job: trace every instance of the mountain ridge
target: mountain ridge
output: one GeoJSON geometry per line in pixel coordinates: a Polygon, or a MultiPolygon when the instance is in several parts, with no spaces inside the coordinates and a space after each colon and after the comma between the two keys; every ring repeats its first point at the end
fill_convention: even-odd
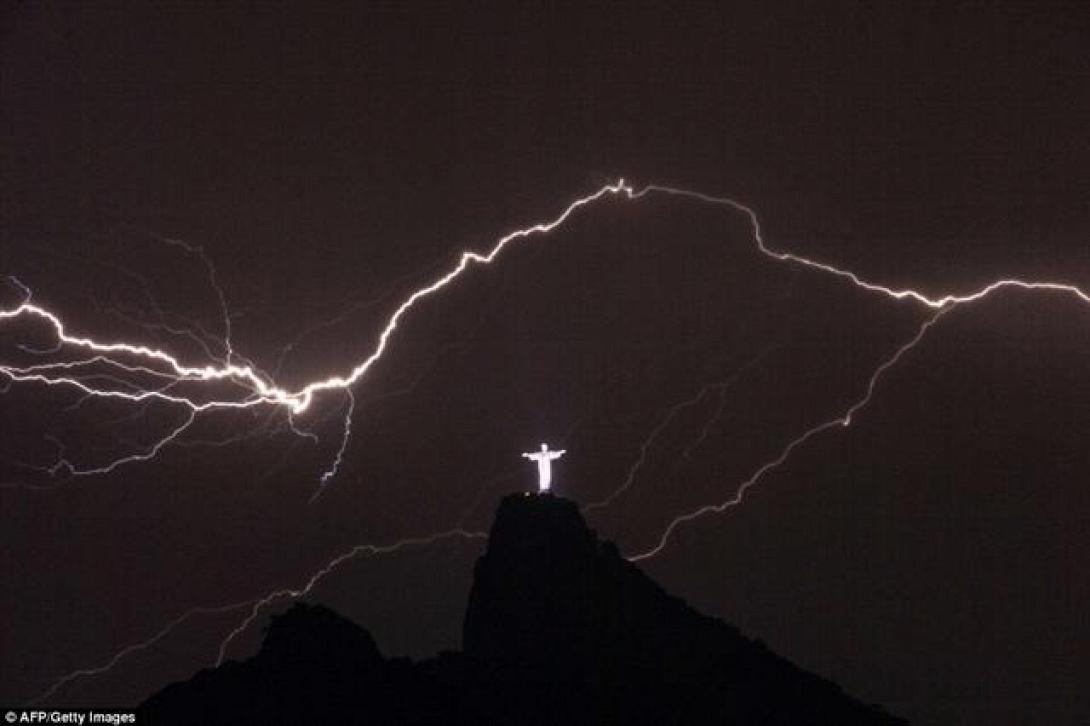
{"type": "Polygon", "coordinates": [[[552,724],[556,723],[813,724],[905,724],[877,707],[854,700],[833,683],[796,667],[727,623],[701,614],[654,582],[587,526],[575,503],[557,496],[517,493],[501,499],[485,552],[476,563],[463,626],[463,651],[449,651],[424,661],[383,657],[368,632],[325,607],[300,603],[271,620],[259,654],[243,662],[229,662],[167,687],[140,706],[148,724],[291,723],[552,724]]]}

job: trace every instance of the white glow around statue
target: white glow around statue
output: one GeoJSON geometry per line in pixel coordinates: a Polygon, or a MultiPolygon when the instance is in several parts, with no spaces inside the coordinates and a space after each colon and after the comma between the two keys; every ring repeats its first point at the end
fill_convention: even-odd
{"type": "Polygon", "coordinates": [[[547,445],[543,443],[539,452],[523,453],[522,456],[529,459],[537,462],[539,477],[539,492],[543,493],[549,491],[551,482],[551,461],[560,458],[565,452],[565,450],[555,451],[550,451],[547,445]]]}

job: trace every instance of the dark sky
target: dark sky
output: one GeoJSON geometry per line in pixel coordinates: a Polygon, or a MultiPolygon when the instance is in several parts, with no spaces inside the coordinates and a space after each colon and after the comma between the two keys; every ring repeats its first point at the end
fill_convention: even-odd
{"type": "MultiPolygon", "coordinates": [[[[456,3],[30,3],[8,4],[3,15],[1,265],[82,335],[147,342],[203,365],[207,354],[191,340],[139,322],[222,331],[219,303],[201,259],[162,238],[204,248],[231,310],[235,347],[290,387],[346,370],[366,356],[395,305],[470,248],[485,249],[502,233],[555,216],[572,200],[620,177],[732,196],[758,210],[770,245],[850,269],[870,280],[934,294],[972,291],[1001,276],[1090,286],[1090,56],[1090,15],[1081,3],[780,3],[495,5],[456,3]]],[[[87,467],[148,445],[182,420],[176,408],[81,402],[72,392],[18,384],[0,396],[0,481],[29,485],[0,489],[0,703],[26,701],[72,670],[98,666],[195,605],[221,605],[301,583],[331,557],[358,543],[383,543],[462,526],[486,529],[499,495],[534,483],[518,454],[546,439],[569,449],[556,471],[558,493],[588,503],[615,491],[670,408],[725,380],[677,414],[651,443],[629,489],[590,522],[629,554],[648,549],[676,514],[730,498],[737,486],[809,427],[836,416],[864,394],[870,374],[925,321],[929,310],[758,255],[744,216],[719,207],[660,197],[600,202],[551,235],[528,240],[415,309],[356,395],[353,431],[341,471],[321,497],[307,504],[338,444],[346,396],[328,393],[299,424],[320,434],[318,445],[287,432],[272,410],[210,415],[155,460],[80,479],[42,474],[60,450],[87,467]]],[[[750,491],[741,507],[682,526],[662,554],[641,564],[668,588],[809,669],[920,724],[1087,723],[1090,626],[1089,481],[1090,307],[1058,293],[1006,291],[954,310],[887,376],[853,426],[816,436],[750,491]]],[[[477,542],[449,541],[347,564],[310,594],[371,629],[385,652],[420,656],[455,647],[477,542]]],[[[74,681],[50,702],[128,704],[208,663],[239,613],[196,617],[102,676],[74,681]]],[[[0,326],[3,362],[23,360],[19,345],[49,344],[41,326],[0,326]]],[[[244,658],[259,642],[255,624],[228,654],[244,658]]],[[[3,307],[18,303],[19,289],[6,286],[3,307]]]]}

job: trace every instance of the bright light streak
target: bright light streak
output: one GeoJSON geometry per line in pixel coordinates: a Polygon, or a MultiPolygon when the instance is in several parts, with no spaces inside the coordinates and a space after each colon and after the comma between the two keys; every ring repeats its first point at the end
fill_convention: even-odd
{"type": "MultiPolygon", "coordinates": [[[[756,211],[734,199],[661,185],[648,185],[637,191],[622,180],[573,201],[554,219],[510,232],[498,239],[487,253],[464,251],[451,269],[408,295],[387,319],[370,354],[346,373],[316,380],[292,391],[279,386],[250,363],[239,365],[231,341],[231,323],[225,293],[216,281],[214,266],[201,249],[173,239],[161,238],[169,244],[178,246],[199,257],[208,270],[223,313],[226,357],[224,364],[187,365],[167,351],[132,342],[105,342],[70,333],[58,315],[31,302],[31,290],[16,278],[8,278],[25,293],[25,300],[14,309],[0,310],[0,324],[19,318],[36,318],[51,326],[58,345],[89,350],[100,360],[108,358],[112,366],[133,375],[147,372],[152,364],[164,367],[156,375],[173,377],[177,382],[230,383],[241,388],[239,398],[203,398],[156,389],[122,390],[89,384],[87,378],[58,372],[72,369],[61,363],[47,369],[0,364],[0,372],[14,382],[74,387],[85,395],[134,402],[156,401],[190,408],[195,414],[216,409],[240,409],[263,405],[282,406],[295,416],[308,410],[318,392],[347,389],[363,379],[385,353],[402,319],[422,300],[447,287],[473,265],[490,265],[510,243],[532,236],[549,233],[565,223],[577,210],[607,197],[621,196],[634,201],[655,194],[672,196],[729,208],[747,216],[758,251],[773,260],[797,265],[845,279],[860,288],[898,300],[908,300],[936,310],[949,306],[979,301],[998,290],[1010,287],[1070,294],[1089,304],[1090,295],[1076,286],[1059,282],[1000,279],[972,292],[929,297],[914,289],[897,289],[865,280],[854,272],[789,252],[776,251],[766,244],[756,211]],[[128,358],[140,360],[144,365],[123,362],[128,358]]],[[[114,465],[146,460],[143,455],[122,457],[111,465],[71,470],[75,473],[100,473],[114,470],[114,465]]],[[[176,430],[167,434],[153,449],[156,453],[182,433],[176,430]]]]}
{"type": "MultiPolygon", "coordinates": [[[[631,193],[631,188],[622,181],[614,185],[607,185],[593,194],[574,201],[554,220],[511,232],[499,239],[488,253],[464,252],[454,267],[431,283],[413,292],[399,305],[388,319],[371,354],[345,374],[312,382],[295,391],[289,391],[266,380],[250,366],[241,366],[228,363],[222,366],[187,366],[169,353],[143,345],[125,342],[103,343],[87,337],[70,334],[58,316],[42,307],[26,302],[11,310],[0,310],[0,321],[22,317],[37,317],[47,322],[52,328],[59,343],[100,353],[128,355],[162,363],[180,379],[204,381],[231,381],[241,384],[255,395],[244,403],[216,400],[200,404],[183,397],[162,397],[165,401],[186,405],[198,411],[211,408],[249,406],[265,403],[287,406],[296,415],[308,409],[316,393],[327,390],[346,389],[361,380],[384,353],[394,332],[405,315],[422,299],[443,289],[473,264],[490,264],[511,242],[537,234],[548,233],[565,222],[576,210],[609,194],[631,193]]],[[[35,381],[43,383],[72,385],[92,395],[104,395],[141,400],[140,395],[127,395],[114,391],[97,391],[81,385],[76,379],[62,377],[54,379],[30,375],[17,366],[0,365],[0,371],[17,381],[35,381]]]]}
{"type": "Polygon", "coordinates": [[[912,339],[898,348],[893,355],[881,363],[869,378],[864,395],[841,414],[810,428],[787,444],[776,458],[760,466],[751,477],[740,484],[732,497],[721,503],[703,506],[693,511],[676,517],[670,522],[653,548],[627,558],[634,562],[650,558],[660,553],[677,527],[682,524],[712,513],[721,513],[740,504],[746,492],[767,474],[783,465],[797,448],[821,433],[839,427],[851,426],[855,415],[868,405],[882,376],[922,341],[931,327],[954,308],[946,307],[936,312],[921,325],[912,339]]]}
{"type": "Polygon", "coordinates": [[[799,265],[848,280],[860,288],[899,300],[910,300],[937,310],[948,305],[975,302],[998,290],[1010,287],[1031,290],[1041,290],[1068,293],[1090,304],[1090,295],[1078,287],[1070,284],[1054,282],[1038,282],[1015,279],[1003,279],[995,281],[973,292],[961,294],[951,293],[937,297],[931,297],[911,288],[897,289],[868,281],[851,271],[788,252],[780,252],[769,248],[765,242],[758,216],[753,209],[731,198],[714,196],[694,191],[658,185],[649,185],[636,192],[629,193],[629,198],[638,199],[649,194],[658,193],[686,198],[706,203],[728,207],[744,214],[749,220],[752,229],[753,239],[761,253],[775,260],[799,265]]]}
{"type": "Polygon", "coordinates": [[[244,632],[258,616],[262,608],[281,598],[297,599],[306,596],[316,584],[344,563],[363,555],[389,554],[409,546],[424,546],[447,539],[458,537],[471,540],[487,538],[487,533],[456,529],[423,537],[408,538],[386,545],[362,544],[336,556],[311,576],[302,587],[295,589],[286,588],[274,591],[262,596],[219,606],[200,606],[189,609],[171,621],[151,637],[121,649],[100,666],[72,671],[50,685],[47,689],[23,705],[30,708],[53,695],[69,683],[81,678],[101,675],[111,670],[125,657],[148,648],[163,640],[170,632],[195,615],[223,613],[250,607],[250,612],[226,637],[220,644],[215,664],[221,664],[232,641],[244,632]]]}
{"type": "Polygon", "coordinates": [[[308,502],[313,502],[324,490],[327,483],[335,477],[341,465],[351,434],[352,417],[354,413],[356,400],[350,389],[346,389],[348,400],[344,421],[341,443],[330,466],[320,477],[320,485],[308,502]]]}
{"type": "Polygon", "coordinates": [[[25,709],[34,706],[56,693],[62,688],[77,679],[99,675],[109,672],[122,660],[129,655],[149,648],[162,640],[177,627],[195,615],[225,613],[253,604],[254,600],[249,600],[222,606],[208,607],[201,606],[192,608],[173,620],[152,636],[144,640],[125,647],[116,653],[101,666],[75,670],[56,681],[47,689],[23,705],[25,709]]]}
{"type": "Polygon", "coordinates": [[[281,598],[299,599],[306,596],[316,584],[344,563],[363,555],[388,554],[409,546],[425,546],[439,541],[456,537],[467,539],[487,539],[488,532],[473,532],[457,528],[450,530],[422,537],[404,539],[389,545],[378,545],[368,544],[358,545],[330,560],[318,570],[299,588],[286,588],[270,592],[258,599],[247,601],[253,604],[251,611],[225,638],[220,645],[216,661],[217,666],[223,662],[229,645],[250,626],[264,607],[281,598]]]}
{"type": "Polygon", "coordinates": [[[765,357],[773,349],[769,348],[750,360],[725,380],[706,384],[691,397],[673,405],[651,431],[640,446],[638,457],[629,468],[625,479],[622,484],[604,499],[584,505],[581,509],[584,513],[607,507],[633,485],[636,475],[646,462],[650,449],[658,438],[681,412],[696,405],[713,392],[718,396],[719,401],[714,412],[706,421],[697,437],[690,441],[683,449],[682,458],[688,459],[692,452],[707,438],[711,426],[721,415],[726,403],[725,393],[741,376],[765,357]]]}
{"type": "MultiPolygon", "coordinates": [[[[201,365],[188,364],[168,351],[137,342],[106,342],[71,332],[57,314],[32,302],[32,290],[13,276],[7,279],[23,293],[23,301],[11,309],[0,309],[0,326],[21,319],[38,320],[51,329],[57,344],[48,353],[67,347],[87,351],[92,355],[83,360],[22,366],[0,362],[0,373],[13,383],[69,387],[90,398],[102,398],[140,404],[157,402],[189,409],[185,421],[147,449],[99,467],[77,468],[64,458],[56,465],[75,474],[107,473],[126,463],[151,459],[188,429],[199,413],[223,409],[248,409],[268,405],[286,409],[291,430],[297,431],[290,417],[306,412],[321,391],[346,390],[350,396],[342,440],[331,466],[322,475],[323,488],[339,468],[347,446],[355,400],[350,391],[385,354],[401,321],[418,303],[459,279],[471,266],[492,264],[508,245],[524,238],[551,233],[582,208],[611,196],[637,200],[654,195],[672,196],[731,209],[747,217],[757,251],[771,259],[844,279],[857,287],[895,300],[913,302],[934,312],[913,337],[875,370],[868,382],[865,395],[843,413],[808,430],[787,444],[778,457],[762,465],[726,502],[702,507],[673,519],[654,548],[629,558],[637,562],[660,553],[677,527],[707,514],[720,513],[740,503],[748,489],[771,471],[783,465],[797,448],[824,431],[851,425],[854,416],[870,402],[879,379],[919,343],[938,320],[957,306],[977,302],[1000,290],[1010,288],[1066,294],[1090,305],[1090,296],[1077,286],[1061,282],[1000,279],[967,293],[948,293],[934,298],[911,288],[898,289],[870,281],[849,270],[793,253],[774,250],[764,240],[759,218],[753,209],[733,199],[661,185],[649,185],[637,190],[620,180],[572,202],[555,218],[511,232],[499,238],[487,252],[463,252],[454,267],[408,295],[386,320],[369,355],[345,373],[315,380],[291,391],[235,352],[226,295],[216,280],[214,267],[201,249],[176,240],[163,239],[200,257],[208,269],[224,319],[224,359],[201,365]],[[80,369],[98,364],[135,376],[151,376],[169,383],[157,388],[133,387],[132,382],[106,377],[114,388],[89,382],[97,379],[80,369]],[[231,384],[239,390],[235,398],[177,392],[176,388],[203,384],[231,384]]],[[[426,544],[451,537],[484,538],[487,534],[456,529],[422,538],[406,539],[388,546],[360,545],[332,559],[299,588],[278,590],[263,597],[217,608],[196,608],[180,616],[152,638],[120,651],[105,666],[73,672],[56,683],[34,702],[54,694],[58,688],[80,676],[104,673],[127,654],[153,645],[192,614],[225,611],[252,605],[251,613],[222,641],[218,658],[221,662],[231,642],[252,623],[263,607],[282,597],[300,598],[308,594],[314,585],[339,565],[360,555],[392,552],[404,546],[426,544]]],[[[607,503],[631,485],[632,472],[620,491],[611,496],[607,503]]]]}

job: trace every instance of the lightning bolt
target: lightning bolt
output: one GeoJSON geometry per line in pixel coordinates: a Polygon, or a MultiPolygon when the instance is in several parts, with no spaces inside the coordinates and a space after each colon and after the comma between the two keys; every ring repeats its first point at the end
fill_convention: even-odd
{"type": "MultiPolygon", "coordinates": [[[[708,505],[672,519],[653,548],[628,558],[636,562],[659,554],[680,525],[710,514],[721,513],[741,503],[746,492],[770,472],[784,465],[794,451],[822,433],[851,425],[856,415],[869,404],[882,377],[922,341],[929,330],[954,308],[983,300],[999,290],[1012,288],[1070,295],[1089,305],[1090,296],[1079,287],[1062,282],[1000,279],[972,291],[931,297],[915,289],[890,287],[865,279],[853,271],[790,252],[776,250],[766,243],[756,211],[734,199],[661,185],[648,185],[638,190],[621,180],[573,201],[551,220],[515,230],[497,239],[487,252],[463,252],[454,266],[405,297],[385,321],[370,353],[345,373],[313,381],[289,391],[234,350],[226,295],[216,281],[214,268],[199,248],[177,243],[205,261],[224,316],[223,359],[200,365],[188,364],[163,349],[135,342],[105,342],[71,332],[59,315],[33,302],[31,289],[15,278],[8,278],[23,294],[23,301],[9,309],[0,309],[0,326],[23,318],[37,321],[50,329],[57,345],[49,351],[75,349],[88,355],[83,359],[25,366],[0,362],[0,371],[11,384],[22,383],[70,388],[88,398],[126,401],[135,404],[159,403],[188,409],[185,420],[149,448],[100,467],[79,469],[64,460],[73,474],[105,473],[127,463],[148,460],[183,434],[199,414],[215,410],[245,410],[267,405],[285,410],[289,418],[307,412],[320,392],[344,390],[350,395],[341,444],[330,468],[322,476],[323,487],[335,474],[347,445],[354,403],[350,389],[364,378],[385,354],[401,322],[421,301],[440,292],[474,266],[491,265],[511,243],[556,230],[580,209],[612,196],[635,201],[658,194],[727,208],[747,217],[757,251],[772,260],[836,277],[868,292],[922,306],[931,313],[912,338],[879,365],[867,382],[864,395],[839,415],[815,425],[787,443],[776,458],[760,466],[725,502],[708,505]],[[166,382],[158,387],[147,387],[114,376],[93,378],[81,370],[99,365],[133,377],[150,376],[166,382]],[[236,396],[216,396],[216,385],[234,386],[236,396]]],[[[216,608],[196,608],[185,613],[149,639],[123,649],[101,667],[77,671],[60,679],[34,702],[54,694],[62,686],[79,677],[104,673],[127,655],[157,643],[182,622],[196,614],[250,608],[248,615],[222,640],[216,662],[222,661],[231,643],[253,623],[263,609],[280,598],[299,598],[308,595],[317,583],[342,564],[359,556],[389,553],[406,546],[423,545],[455,537],[478,539],[488,535],[459,528],[424,537],[403,540],[387,546],[359,545],[331,559],[300,586],[273,591],[261,597],[216,608]]],[[[600,505],[607,504],[630,486],[658,429],[641,448],[641,458],[617,492],[600,505]]]]}
{"type": "Polygon", "coordinates": [[[910,340],[897,348],[893,355],[881,363],[870,376],[863,395],[842,413],[808,429],[788,443],[774,459],[763,464],[747,479],[740,484],[732,497],[723,502],[704,506],[676,517],[667,525],[655,546],[648,550],[628,557],[629,561],[635,562],[653,557],[662,551],[678,526],[710,514],[719,514],[740,504],[748,490],[759,482],[765,475],[786,463],[793,452],[811,439],[827,431],[848,427],[854,422],[854,417],[870,403],[880,379],[923,340],[928,331],[944,316],[955,308],[947,307],[939,310],[927,318],[910,340]]]}
{"type": "Polygon", "coordinates": [[[298,599],[304,597],[323,579],[343,564],[364,555],[377,555],[393,553],[408,547],[419,547],[454,538],[472,540],[488,538],[487,532],[475,532],[458,528],[422,537],[406,538],[387,545],[362,544],[355,546],[331,559],[309,577],[303,585],[297,588],[286,588],[273,591],[261,596],[219,606],[198,606],[185,611],[149,638],[127,646],[118,651],[100,666],[72,671],[51,684],[47,689],[24,704],[24,707],[31,707],[57,693],[60,689],[78,679],[104,674],[112,669],[127,656],[147,649],[161,641],[180,625],[196,615],[225,613],[249,607],[250,611],[228,634],[220,644],[215,662],[217,666],[221,664],[231,643],[251,625],[265,607],[282,598],[298,599]]]}
{"type": "Polygon", "coordinates": [[[705,385],[691,397],[673,405],[650,432],[641,445],[638,456],[631,465],[622,484],[604,499],[584,505],[581,510],[585,513],[606,507],[631,488],[640,469],[644,466],[650,449],[658,438],[681,412],[698,404],[710,394],[716,395],[719,401],[714,413],[705,423],[699,435],[685,446],[681,457],[685,458],[706,439],[710,426],[721,415],[726,402],[725,393],[742,375],[759,362],[770,352],[771,348],[764,351],[746,363],[727,379],[705,385]]]}
{"type": "Polygon", "coordinates": [[[126,657],[149,648],[161,641],[182,624],[197,615],[224,613],[240,609],[253,604],[255,599],[221,606],[206,607],[202,606],[194,607],[177,617],[149,638],[121,649],[100,666],[81,669],[70,672],[50,685],[47,689],[24,704],[27,708],[32,707],[50,697],[69,684],[79,679],[107,673],[126,657]]]}
{"type": "MultiPolygon", "coordinates": [[[[419,301],[440,291],[474,265],[488,265],[512,242],[532,235],[548,233],[565,222],[575,211],[609,194],[631,193],[632,189],[621,181],[573,202],[552,221],[517,230],[499,239],[488,253],[464,252],[454,267],[431,283],[412,292],[388,318],[371,353],[347,373],[312,382],[295,391],[288,391],[267,380],[250,365],[187,366],[165,351],[137,344],[123,342],[103,343],[90,338],[70,334],[59,316],[27,300],[12,310],[0,310],[0,321],[26,317],[37,317],[51,325],[58,343],[102,354],[120,354],[141,358],[164,365],[180,380],[203,381],[228,381],[238,383],[254,395],[242,402],[218,400],[200,403],[184,397],[157,395],[147,392],[136,394],[92,389],[69,377],[52,378],[32,373],[13,365],[1,365],[0,370],[14,380],[73,386],[88,394],[124,398],[134,401],[156,398],[187,406],[197,411],[223,407],[248,407],[264,403],[283,406],[297,414],[308,410],[316,393],[329,390],[346,389],[361,380],[384,354],[395,331],[404,317],[419,301]]],[[[136,372],[133,367],[117,363],[131,372],[136,372]]]]}
{"type": "Polygon", "coordinates": [[[307,503],[311,503],[323,493],[327,484],[337,473],[340,467],[351,436],[351,425],[355,407],[355,398],[350,389],[346,389],[348,400],[343,425],[343,433],[340,445],[329,468],[320,476],[320,485],[307,503]]]}
{"type": "Polygon", "coordinates": [[[424,546],[455,537],[469,540],[478,539],[487,539],[489,533],[469,531],[459,528],[422,537],[403,539],[389,545],[379,546],[370,544],[358,545],[336,556],[311,575],[302,586],[295,588],[286,588],[273,591],[254,601],[250,613],[234,629],[229,632],[220,645],[216,661],[217,666],[223,662],[230,644],[252,624],[262,609],[281,598],[298,599],[306,596],[314,586],[341,565],[362,555],[376,555],[392,553],[409,546],[424,546]]]}
{"type": "MultiPolygon", "coordinates": [[[[14,309],[0,310],[0,324],[20,318],[35,318],[52,328],[58,349],[65,346],[96,354],[86,360],[53,364],[49,367],[0,364],[0,372],[13,382],[72,387],[88,397],[118,399],[134,403],[156,402],[185,407],[197,414],[216,409],[244,409],[262,405],[281,406],[294,416],[308,411],[317,393],[333,390],[347,390],[364,378],[385,353],[402,319],[422,300],[442,290],[475,265],[490,265],[512,242],[550,232],[564,224],[577,210],[607,197],[620,196],[635,201],[656,193],[729,208],[747,217],[757,249],[767,257],[845,279],[859,288],[898,300],[908,300],[933,309],[979,301],[1004,287],[1067,293],[1090,305],[1090,295],[1076,286],[1058,282],[1002,279],[969,293],[929,297],[914,289],[898,289],[865,280],[854,272],[790,252],[778,251],[766,245],[757,212],[736,200],[663,185],[649,185],[638,190],[621,180],[573,201],[554,219],[516,230],[499,238],[487,252],[463,252],[454,267],[408,295],[387,319],[370,354],[346,373],[316,380],[294,390],[285,389],[251,363],[238,364],[231,340],[231,320],[225,295],[215,278],[215,268],[201,249],[171,238],[160,238],[199,257],[207,269],[223,313],[225,364],[187,365],[165,350],[131,342],[104,342],[70,333],[58,315],[32,302],[30,289],[14,278],[10,279],[24,292],[25,300],[14,309]],[[177,384],[226,383],[241,389],[238,398],[201,397],[173,392],[172,387],[125,390],[126,386],[109,387],[89,384],[86,376],[64,375],[92,362],[107,362],[112,366],[131,375],[152,372],[177,384]],[[143,365],[124,362],[125,357],[140,360],[143,365]]],[[[189,428],[185,425],[170,431],[147,451],[123,457],[107,465],[80,469],[70,465],[62,468],[74,474],[96,474],[112,471],[120,465],[150,459],[189,428]]],[[[345,449],[341,445],[330,468],[322,476],[323,487],[328,480],[327,474],[337,471],[336,461],[345,449]]]]}
{"type": "Polygon", "coordinates": [[[628,194],[631,199],[638,199],[651,194],[663,194],[730,208],[743,214],[750,222],[754,242],[760,252],[773,260],[790,263],[848,280],[857,287],[898,300],[909,300],[936,310],[951,305],[976,302],[999,290],[1006,288],[1060,292],[1075,296],[1085,303],[1090,304],[1090,295],[1078,287],[1070,284],[1045,281],[1026,281],[1018,279],[1000,279],[969,293],[959,294],[951,293],[937,297],[930,297],[916,290],[908,288],[900,289],[886,286],[866,280],[854,272],[789,252],[776,251],[766,244],[758,215],[752,208],[728,197],[718,197],[694,191],[659,185],[650,185],[628,194]]]}
{"type": "MultiPolygon", "coordinates": [[[[361,380],[382,357],[403,317],[423,299],[440,291],[474,265],[490,265],[510,243],[535,235],[545,234],[560,226],[579,209],[609,195],[632,194],[633,189],[622,180],[572,202],[554,219],[511,232],[497,240],[487,253],[463,251],[454,267],[404,299],[388,318],[371,353],[347,373],[312,382],[294,391],[280,387],[252,365],[239,365],[232,362],[233,348],[230,342],[230,320],[223,291],[215,281],[215,269],[201,250],[176,240],[163,239],[200,256],[208,268],[224,312],[227,359],[224,365],[189,366],[164,350],[130,342],[103,342],[70,333],[58,314],[30,302],[29,288],[25,301],[11,310],[0,310],[0,323],[21,318],[36,318],[51,327],[58,346],[68,346],[96,354],[100,359],[108,357],[113,365],[130,374],[141,373],[147,366],[125,363],[114,356],[130,357],[160,366],[178,383],[229,383],[240,387],[245,396],[233,399],[204,399],[153,389],[143,389],[135,392],[94,386],[78,376],[56,374],[57,370],[70,371],[82,363],[58,363],[49,372],[8,364],[0,364],[0,371],[14,382],[73,387],[87,396],[123,400],[135,403],[157,401],[188,408],[195,414],[217,409],[243,409],[265,404],[280,406],[296,415],[307,411],[318,393],[331,390],[346,390],[361,380]]],[[[148,460],[146,455],[138,454],[120,458],[108,465],[85,470],[66,467],[74,474],[104,473],[126,463],[148,460]]],[[[177,438],[187,427],[170,432],[153,446],[153,455],[177,438]]],[[[334,464],[326,473],[337,471],[334,464]]],[[[323,485],[329,480],[323,475],[323,485]]]]}

